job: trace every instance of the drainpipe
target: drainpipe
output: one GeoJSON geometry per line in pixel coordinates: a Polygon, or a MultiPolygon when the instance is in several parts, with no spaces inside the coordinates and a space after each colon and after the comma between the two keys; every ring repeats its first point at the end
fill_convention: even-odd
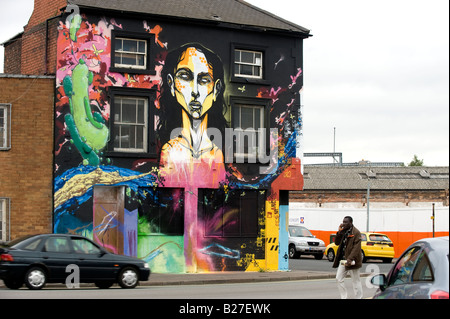
{"type": "Polygon", "coordinates": [[[44,63],[44,75],[48,75],[48,66],[47,68],[48,60],[48,51],[49,33],[49,29],[48,25],[50,20],[52,20],[56,18],[59,18],[63,15],[61,14],[57,16],[56,16],[46,19],[45,24],[45,44],[44,63]]]}

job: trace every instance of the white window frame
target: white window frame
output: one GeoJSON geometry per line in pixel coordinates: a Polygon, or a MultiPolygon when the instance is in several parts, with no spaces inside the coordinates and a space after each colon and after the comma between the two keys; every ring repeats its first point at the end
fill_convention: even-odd
{"type": "Polygon", "coordinates": [[[249,75],[243,74],[236,72],[236,67],[234,70],[234,75],[235,77],[248,78],[259,79],[263,79],[263,69],[264,53],[260,51],[245,50],[239,49],[235,49],[235,66],[246,66],[259,67],[260,71],[259,75],[254,75],[256,74],[249,75]],[[241,53],[244,52],[253,54],[253,63],[243,62],[242,62],[240,57],[239,62],[236,58],[236,53],[240,52],[240,56],[241,58],[241,53]],[[256,57],[257,53],[261,56],[259,60],[256,57]]]}
{"type": "MultiPolygon", "coordinates": [[[[148,153],[148,151],[148,111],[149,113],[148,99],[144,97],[132,96],[116,95],[114,99],[114,140],[118,135],[119,139],[119,145],[117,148],[115,145],[115,140],[114,143],[114,152],[148,153]],[[138,101],[144,101],[144,119],[143,123],[135,122],[137,123],[121,122],[117,116],[119,111],[122,118],[123,103],[121,102],[125,99],[132,99],[136,101],[136,119],[138,119],[138,101]],[[139,127],[143,127],[143,138],[142,142],[143,148],[128,148],[122,147],[120,139],[125,137],[121,135],[121,128],[126,125],[136,128],[139,127]],[[119,129],[119,132],[116,131],[119,129]]],[[[134,145],[137,145],[137,134],[135,134],[135,140],[134,145]]]]}
{"type": "Polygon", "coordinates": [[[8,198],[1,198],[0,196],[0,222],[1,226],[0,231],[0,241],[7,241],[10,239],[9,232],[9,213],[10,207],[8,198]]]}
{"type": "MultiPolygon", "coordinates": [[[[134,41],[138,43],[142,43],[146,46],[144,52],[125,51],[121,49],[117,49],[117,44],[114,53],[114,59],[116,59],[125,55],[135,56],[136,64],[132,64],[116,63],[114,60],[113,63],[115,68],[125,68],[142,70],[146,70],[147,68],[147,62],[148,44],[146,40],[123,37],[117,37],[116,36],[115,41],[122,41],[122,45],[124,40],[130,41],[134,41]],[[145,65],[139,65],[137,64],[137,60],[139,56],[143,56],[144,64],[145,65]]],[[[122,47],[123,49],[123,44],[122,47]]]]}
{"type": "MultiPolygon", "coordinates": [[[[260,145],[264,137],[265,131],[265,105],[258,105],[242,104],[240,103],[233,106],[235,109],[239,109],[239,123],[235,123],[236,118],[233,119],[233,124],[234,134],[236,138],[236,141],[234,145],[234,155],[237,160],[242,159],[256,159],[259,155],[264,154],[264,145],[260,145]],[[253,127],[249,128],[242,129],[242,108],[252,109],[253,120],[253,127]],[[242,148],[246,149],[245,148],[245,143],[249,143],[251,142],[249,138],[246,141],[245,136],[249,137],[253,135],[256,139],[253,141],[257,143],[253,150],[250,150],[251,145],[248,145],[248,151],[243,153],[238,153],[242,148]],[[255,122],[256,116],[255,111],[257,108],[259,111],[259,117],[260,127],[255,129],[255,122]],[[239,144],[244,143],[243,147],[239,144]]],[[[233,114],[234,112],[237,110],[233,110],[233,114]]]]}
{"type": "Polygon", "coordinates": [[[0,123],[0,150],[9,150],[11,147],[11,104],[0,103],[0,111],[1,111],[0,115],[2,120],[0,123]]]}

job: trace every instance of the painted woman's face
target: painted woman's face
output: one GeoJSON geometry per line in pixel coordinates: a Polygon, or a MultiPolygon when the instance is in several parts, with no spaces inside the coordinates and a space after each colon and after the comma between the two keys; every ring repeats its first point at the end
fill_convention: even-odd
{"type": "Polygon", "coordinates": [[[214,84],[213,69],[206,59],[205,55],[195,48],[188,48],[182,55],[180,61],[175,69],[174,80],[169,75],[169,83],[172,93],[176,98],[178,102],[191,117],[195,119],[199,119],[210,109],[218,94],[216,85],[219,80],[214,84]]]}

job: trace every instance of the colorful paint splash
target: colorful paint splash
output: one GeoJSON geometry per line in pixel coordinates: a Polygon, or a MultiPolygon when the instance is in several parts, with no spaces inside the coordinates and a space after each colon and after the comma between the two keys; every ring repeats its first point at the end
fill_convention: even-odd
{"type": "MultiPolygon", "coordinates": [[[[280,191],[303,189],[303,181],[297,152],[302,123],[300,96],[302,71],[285,52],[278,53],[272,72],[276,75],[270,85],[246,84],[230,82],[227,62],[230,49],[222,52],[211,49],[221,47],[219,42],[181,30],[185,37],[183,43],[172,25],[109,17],[97,17],[78,13],[60,21],[58,28],[55,121],[54,227],[55,233],[78,233],[94,239],[110,251],[147,260],[154,272],[196,272],[242,270],[253,271],[287,269],[287,252],[285,223],[288,213],[286,204],[280,201],[280,191]],[[267,122],[273,130],[268,135],[267,162],[254,164],[227,162],[225,143],[221,138],[232,121],[229,96],[244,98],[267,105],[267,122]],[[145,154],[134,152],[120,153],[113,148],[117,138],[131,139],[132,132],[118,134],[118,129],[129,129],[133,123],[118,121],[124,116],[114,112],[114,94],[124,97],[147,97],[151,89],[155,99],[148,99],[146,113],[154,127],[149,126],[148,143],[154,143],[152,152],[145,154]],[[114,38],[121,37],[126,40],[137,34],[139,39],[154,39],[146,43],[149,57],[145,62],[152,68],[141,72],[135,69],[125,72],[115,67],[114,38]],[[173,129],[179,129],[174,136],[173,129]]],[[[125,57],[138,55],[129,48],[125,57]]]]}

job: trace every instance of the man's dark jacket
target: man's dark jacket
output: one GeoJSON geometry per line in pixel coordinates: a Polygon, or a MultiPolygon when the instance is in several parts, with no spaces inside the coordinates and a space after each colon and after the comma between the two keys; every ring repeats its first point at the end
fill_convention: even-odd
{"type": "MultiPolygon", "coordinates": [[[[350,260],[355,260],[355,265],[349,266],[345,266],[346,270],[362,268],[361,238],[361,233],[356,227],[352,226],[353,227],[351,232],[348,236],[345,251],[345,256],[341,259],[350,260]]],[[[335,239],[335,244],[339,246],[336,255],[333,265],[333,268],[337,268],[340,262],[339,257],[343,248],[342,241],[343,243],[344,235],[347,230],[337,231],[335,239]]]]}

